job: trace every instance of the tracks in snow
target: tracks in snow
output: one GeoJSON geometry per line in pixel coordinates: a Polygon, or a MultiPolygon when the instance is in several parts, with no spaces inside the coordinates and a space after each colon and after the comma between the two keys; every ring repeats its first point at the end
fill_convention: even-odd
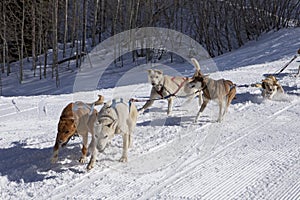
{"type": "MultiPolygon", "coordinates": [[[[193,173],[196,168],[202,168],[198,166],[200,166],[216,157],[227,150],[228,148],[233,146],[235,144],[254,133],[261,128],[272,121],[275,117],[298,104],[299,104],[299,101],[297,101],[292,104],[281,109],[266,118],[267,119],[261,120],[264,122],[258,122],[255,124],[248,126],[247,131],[248,129],[248,131],[225,146],[212,154],[201,159],[199,159],[200,156],[186,162],[174,170],[169,172],[166,176],[162,182],[157,185],[153,186],[148,189],[146,193],[144,193],[142,198],[140,199],[148,199],[156,195],[157,195],[164,190],[169,187],[175,182],[177,182],[185,178],[188,174],[193,173]]],[[[226,188],[224,190],[227,192],[226,188]]],[[[180,191],[180,189],[176,191],[180,191]]],[[[210,199],[212,198],[207,198],[210,199]]]]}
{"type": "MultiPolygon", "coordinates": [[[[190,187],[193,181],[186,183],[187,177],[192,177],[196,178],[195,183],[199,187],[199,180],[204,178],[201,174],[209,164],[213,165],[236,146],[242,141],[268,124],[278,116],[288,110],[299,104],[299,101],[280,109],[258,122],[249,125],[240,130],[239,137],[233,138],[229,140],[222,146],[215,149],[214,144],[210,142],[206,143],[206,138],[199,135],[198,131],[210,129],[210,123],[196,129],[192,127],[193,133],[186,134],[167,143],[156,149],[131,160],[128,164],[118,163],[114,163],[108,168],[105,166],[98,166],[90,172],[79,175],[75,178],[64,184],[53,189],[50,194],[46,194],[45,198],[55,199],[65,197],[72,198],[86,198],[83,191],[88,190],[96,197],[106,197],[122,199],[149,199],[153,197],[172,198],[179,198],[186,193],[186,197],[207,198],[214,198],[223,197],[227,194],[234,198],[238,193],[247,194],[251,190],[245,191],[248,185],[259,183],[259,175],[266,171],[271,170],[269,165],[275,158],[279,162],[284,162],[285,158],[285,152],[279,155],[266,151],[262,151],[244,158],[235,165],[230,162],[223,166],[227,174],[223,174],[228,180],[210,182],[208,186],[202,188],[203,192],[199,193],[198,187],[190,187]],[[256,165],[262,161],[265,163],[266,167],[261,168],[256,165]],[[233,180],[239,182],[243,179],[241,183],[232,185],[233,180]],[[246,174],[247,178],[242,177],[246,174]],[[156,181],[152,178],[157,177],[156,181]],[[244,171],[248,172],[243,174],[244,171]]],[[[298,184],[296,181],[294,186],[288,189],[292,191],[298,189],[298,184]]],[[[207,174],[213,176],[216,174],[207,172],[207,174]]],[[[291,165],[291,169],[297,165],[291,165]]],[[[289,169],[286,173],[292,173],[289,169]]]]}

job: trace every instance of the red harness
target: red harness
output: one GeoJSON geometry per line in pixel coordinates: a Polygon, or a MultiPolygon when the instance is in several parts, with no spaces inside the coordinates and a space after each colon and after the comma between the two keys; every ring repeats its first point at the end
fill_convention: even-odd
{"type": "Polygon", "coordinates": [[[184,84],[188,79],[188,77],[182,77],[183,81],[179,84],[178,83],[174,81],[176,77],[172,77],[171,80],[178,86],[177,90],[173,93],[171,93],[163,86],[160,91],[155,91],[163,98],[165,98],[162,93],[163,93],[163,90],[166,89],[166,91],[171,95],[168,95],[168,98],[172,96],[175,96],[178,92],[183,86],[184,84]]]}

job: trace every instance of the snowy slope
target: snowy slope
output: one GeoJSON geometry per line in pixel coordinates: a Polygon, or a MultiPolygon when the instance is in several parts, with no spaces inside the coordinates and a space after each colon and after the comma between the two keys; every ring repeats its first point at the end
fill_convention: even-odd
{"type": "MultiPolygon", "coordinates": [[[[176,99],[173,115],[166,116],[167,102],[158,100],[149,111],[139,117],[133,140],[133,148],[129,150],[129,162],[125,164],[117,162],[121,155],[121,137],[117,136],[103,154],[99,154],[95,168],[87,173],[85,164],[79,164],[80,148],[81,139],[71,140],[65,149],[61,150],[58,164],[49,164],[55,139],[58,119],[64,106],[71,101],[80,100],[91,102],[96,99],[99,93],[109,98],[120,91],[123,97],[141,97],[149,95],[150,85],[145,82],[94,91],[72,94],[0,97],[0,199],[199,199],[300,199],[300,125],[299,121],[300,111],[300,79],[293,76],[300,62],[293,62],[279,78],[287,94],[273,101],[261,99],[260,89],[249,87],[238,87],[237,98],[229,108],[229,112],[222,123],[216,123],[218,108],[216,103],[210,102],[197,124],[192,123],[197,111],[196,100],[186,105],[182,99],[176,99]]],[[[211,73],[211,77],[216,78],[224,77],[240,85],[260,82],[264,74],[272,73],[278,70],[293,57],[300,43],[299,35],[300,29],[290,29],[266,35],[259,41],[249,43],[241,49],[219,57],[215,59],[220,71],[211,73]],[[276,42],[280,45],[280,53],[266,54],[271,49],[276,50],[275,46],[276,42]]],[[[189,65],[186,73],[193,73],[189,65]]],[[[143,103],[136,103],[139,108],[143,103]]]]}

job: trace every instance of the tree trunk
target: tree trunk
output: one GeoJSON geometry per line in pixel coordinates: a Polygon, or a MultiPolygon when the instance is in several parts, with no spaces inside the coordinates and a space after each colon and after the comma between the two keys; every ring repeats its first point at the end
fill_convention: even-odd
{"type": "MultiPolygon", "coordinates": [[[[43,22],[43,14],[41,13],[44,13],[40,11],[37,15],[38,15],[38,47],[39,45],[38,50],[38,55],[41,55],[43,51],[43,41],[44,43],[43,36],[43,27],[44,29],[43,22]]],[[[41,60],[38,59],[40,64],[39,73],[39,77],[41,81],[42,78],[42,67],[41,60]]],[[[38,7],[38,10],[42,8],[43,4],[42,2],[38,7]]],[[[44,68],[46,67],[45,65],[44,68]]]]}
{"type": "MultiPolygon", "coordinates": [[[[54,8],[53,6],[53,60],[52,69],[55,70],[56,83],[56,87],[59,87],[59,81],[58,64],[58,29],[58,0],[52,0],[54,1],[53,4],[54,8]]],[[[54,76],[51,77],[54,78],[54,76]]],[[[54,75],[53,72],[52,74],[54,75]]]]}
{"type": "Polygon", "coordinates": [[[102,40],[102,32],[104,32],[105,28],[105,9],[106,3],[105,5],[105,0],[99,0],[101,1],[100,12],[101,10],[100,19],[100,25],[99,36],[98,34],[99,38],[99,44],[102,40]]]}
{"type": "Polygon", "coordinates": [[[72,44],[72,48],[75,47],[75,39],[77,36],[76,32],[77,28],[76,29],[77,21],[77,17],[76,13],[77,9],[77,0],[74,0],[72,6],[72,29],[71,38],[72,44]]]}
{"type": "Polygon", "coordinates": [[[65,14],[64,29],[64,39],[63,52],[63,56],[65,59],[66,55],[66,47],[67,43],[68,29],[68,0],[65,0],[65,14]]]}
{"type": "Polygon", "coordinates": [[[43,46],[44,48],[44,70],[43,75],[45,79],[47,76],[47,68],[48,52],[48,39],[47,41],[48,35],[48,30],[46,30],[45,33],[43,40],[44,42],[43,46]]]}
{"type": "MultiPolygon", "coordinates": [[[[120,4],[120,0],[117,0],[118,4],[117,2],[116,13],[117,14],[115,14],[113,23],[112,28],[112,36],[116,34],[116,30],[118,19],[120,4]]],[[[117,46],[116,37],[112,37],[114,38],[113,42],[114,40],[114,62],[116,66],[117,51],[117,47],[116,49],[117,46]]]]}
{"type": "Polygon", "coordinates": [[[83,17],[82,32],[82,45],[81,50],[82,52],[86,52],[86,40],[87,24],[87,4],[88,0],[83,0],[83,17]]]}
{"type": "Polygon", "coordinates": [[[32,68],[34,72],[34,78],[36,75],[36,22],[35,7],[36,5],[35,0],[32,0],[31,10],[32,14],[32,68]]]}
{"type": "Polygon", "coordinates": [[[5,1],[3,1],[2,4],[2,13],[3,29],[3,34],[1,34],[3,42],[3,50],[2,48],[3,53],[2,58],[3,64],[1,68],[1,73],[5,73],[6,57],[6,43],[7,45],[6,38],[6,16],[5,1]]]}
{"type": "Polygon", "coordinates": [[[22,14],[21,31],[21,39],[20,56],[20,78],[19,76],[20,80],[19,80],[21,84],[23,80],[23,59],[24,55],[23,57],[24,51],[24,32],[25,16],[25,0],[23,0],[22,3],[22,14]]]}
{"type": "Polygon", "coordinates": [[[99,0],[94,0],[94,17],[92,29],[92,46],[94,47],[96,44],[96,36],[97,24],[99,4],[99,0]]]}

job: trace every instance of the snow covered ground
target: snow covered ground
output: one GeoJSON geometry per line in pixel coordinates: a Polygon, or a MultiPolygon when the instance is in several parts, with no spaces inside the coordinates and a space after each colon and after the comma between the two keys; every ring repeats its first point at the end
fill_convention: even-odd
{"type": "MultiPolygon", "coordinates": [[[[129,151],[129,163],[118,163],[122,150],[121,136],[117,136],[103,154],[99,154],[95,168],[87,173],[86,165],[78,162],[80,156],[81,138],[72,139],[67,146],[60,151],[58,164],[51,164],[50,160],[55,139],[58,119],[63,108],[71,101],[80,100],[87,102],[93,102],[99,93],[108,99],[117,93],[124,97],[138,97],[149,96],[150,87],[144,75],[145,82],[86,92],[79,92],[75,94],[63,94],[62,89],[59,95],[13,96],[0,97],[0,199],[201,199],[300,199],[300,78],[293,77],[299,65],[299,57],[278,78],[287,93],[273,101],[261,99],[261,89],[250,87],[237,87],[237,96],[222,123],[216,123],[218,108],[216,102],[210,102],[197,124],[192,123],[198,109],[196,100],[186,105],[182,99],[175,99],[174,113],[170,116],[166,116],[167,101],[157,101],[149,111],[139,116],[133,139],[133,146],[129,151]]],[[[240,49],[214,59],[220,71],[209,74],[213,78],[223,78],[230,79],[238,85],[242,85],[260,82],[264,75],[276,72],[294,56],[300,45],[300,28],[265,34],[259,41],[251,42],[240,49]]],[[[21,94],[26,94],[25,86],[17,86],[21,94]]],[[[193,68],[186,66],[189,70],[182,72],[193,74],[193,68]]],[[[39,87],[30,85],[31,90],[37,91],[39,87]]],[[[137,103],[139,108],[143,103],[137,103]]]]}

